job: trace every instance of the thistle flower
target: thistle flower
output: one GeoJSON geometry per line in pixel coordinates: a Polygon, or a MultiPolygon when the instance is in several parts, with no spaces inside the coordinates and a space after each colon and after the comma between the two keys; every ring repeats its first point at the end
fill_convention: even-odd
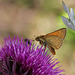
{"type": "Polygon", "coordinates": [[[62,19],[64,23],[67,27],[72,29],[75,30],[75,22],[74,15],[75,17],[74,12],[72,8],[70,8],[70,12],[68,6],[62,1],[65,12],[68,14],[69,18],[69,19],[65,17],[62,16],[62,19]]]}
{"type": "Polygon", "coordinates": [[[53,59],[53,56],[48,55],[44,48],[42,47],[44,46],[39,47],[41,46],[34,47],[37,45],[34,45],[32,46],[31,42],[32,44],[31,40],[29,45],[27,40],[26,42],[21,38],[20,40],[17,36],[17,38],[14,37],[12,40],[9,36],[8,38],[5,38],[5,42],[3,47],[0,48],[0,73],[3,75],[63,75],[62,73],[64,70],[59,67],[53,68],[60,62],[55,61],[58,59],[53,59]]]}

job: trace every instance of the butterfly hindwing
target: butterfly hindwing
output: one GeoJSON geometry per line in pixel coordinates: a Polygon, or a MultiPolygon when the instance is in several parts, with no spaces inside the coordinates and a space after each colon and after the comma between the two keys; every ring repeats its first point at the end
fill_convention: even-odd
{"type": "Polygon", "coordinates": [[[48,47],[50,51],[54,56],[56,53],[54,49],[53,47],[52,49],[52,47],[48,45],[48,47]]]}

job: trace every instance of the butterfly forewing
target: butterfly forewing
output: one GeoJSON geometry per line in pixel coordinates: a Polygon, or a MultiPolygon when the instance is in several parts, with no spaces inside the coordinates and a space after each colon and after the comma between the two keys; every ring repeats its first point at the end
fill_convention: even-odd
{"type": "Polygon", "coordinates": [[[45,38],[48,46],[50,46],[54,48],[55,49],[59,49],[61,46],[63,42],[62,38],[58,37],[60,36],[50,35],[52,36],[49,36],[45,38]]]}
{"type": "Polygon", "coordinates": [[[63,29],[60,29],[56,31],[45,35],[44,37],[47,37],[53,35],[58,36],[63,39],[64,39],[64,38],[66,34],[66,28],[61,28],[63,29]]]}

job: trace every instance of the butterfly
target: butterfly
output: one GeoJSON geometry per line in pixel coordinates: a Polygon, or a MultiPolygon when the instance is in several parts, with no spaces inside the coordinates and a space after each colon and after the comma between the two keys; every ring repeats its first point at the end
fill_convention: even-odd
{"type": "Polygon", "coordinates": [[[56,31],[45,35],[37,36],[35,39],[37,42],[38,40],[41,45],[44,45],[45,49],[46,49],[47,46],[48,48],[53,55],[55,55],[56,54],[55,49],[59,49],[62,45],[64,37],[65,39],[66,32],[66,28],[62,28],[56,31]]]}

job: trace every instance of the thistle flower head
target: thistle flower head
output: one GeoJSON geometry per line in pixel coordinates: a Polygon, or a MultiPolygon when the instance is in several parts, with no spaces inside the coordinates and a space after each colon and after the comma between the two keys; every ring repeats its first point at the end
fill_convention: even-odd
{"type": "Polygon", "coordinates": [[[58,59],[53,59],[53,57],[49,55],[48,56],[46,51],[45,53],[45,50],[42,45],[41,47],[39,46],[36,47],[36,49],[34,44],[33,46],[31,40],[29,45],[28,42],[29,41],[23,41],[22,37],[20,40],[17,36],[17,38],[14,37],[12,40],[9,36],[8,38],[5,38],[5,42],[3,47],[0,48],[0,71],[2,74],[3,75],[64,75],[61,73],[65,70],[61,70],[60,67],[58,67],[54,68],[54,66],[58,64],[60,62],[55,61],[58,59]]]}

